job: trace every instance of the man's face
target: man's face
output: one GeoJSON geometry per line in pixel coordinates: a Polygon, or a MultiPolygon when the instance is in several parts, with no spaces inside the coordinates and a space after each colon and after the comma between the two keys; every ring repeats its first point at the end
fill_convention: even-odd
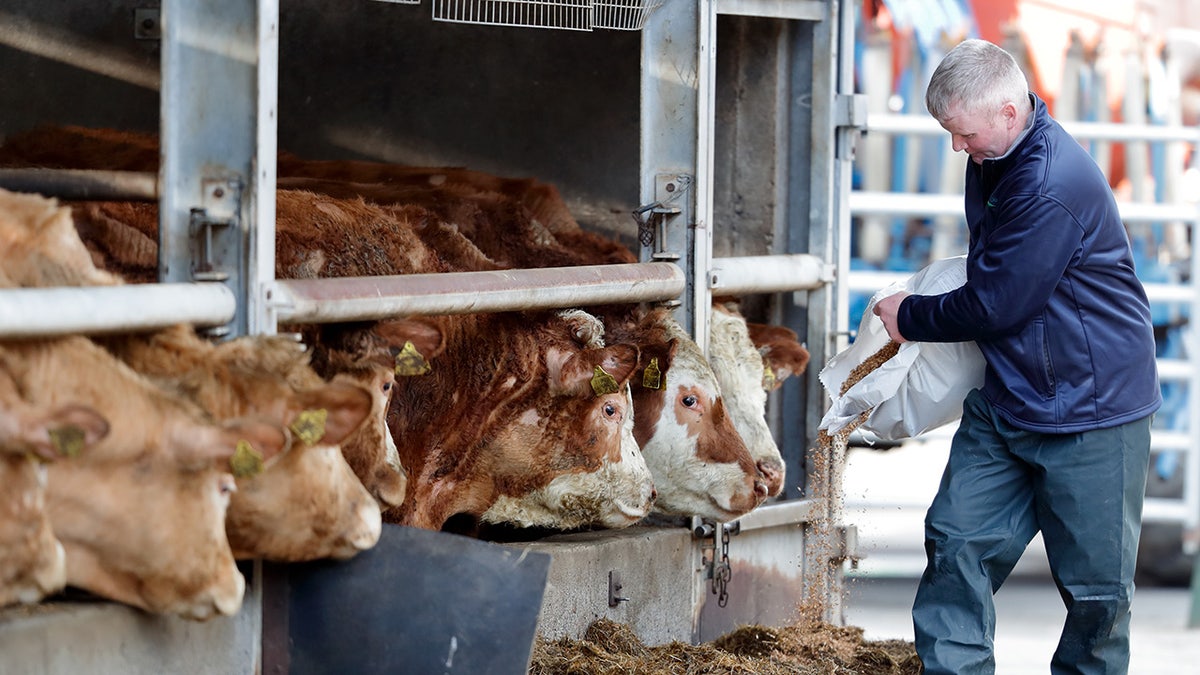
{"type": "Polygon", "coordinates": [[[984,159],[1001,156],[1008,150],[1017,134],[1015,108],[1011,103],[1007,103],[999,109],[964,109],[962,105],[953,106],[947,116],[938,123],[951,134],[953,151],[965,151],[974,163],[981,164],[984,159]]]}

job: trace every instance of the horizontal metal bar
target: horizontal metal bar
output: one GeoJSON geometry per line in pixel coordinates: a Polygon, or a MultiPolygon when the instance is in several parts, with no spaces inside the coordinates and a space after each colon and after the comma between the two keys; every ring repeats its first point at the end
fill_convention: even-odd
{"type": "MultiPolygon", "coordinates": [[[[849,198],[849,207],[853,215],[886,215],[916,217],[954,217],[964,220],[962,195],[953,194],[884,192],[878,191],[852,191],[849,198]]],[[[1138,202],[1117,202],[1122,220],[1129,222],[1155,222],[1170,221],[1193,222],[1200,218],[1200,208],[1193,204],[1165,204],[1138,202]]]]}
{"type": "Polygon", "coordinates": [[[1143,511],[1143,520],[1150,522],[1168,522],[1187,523],[1191,518],[1187,503],[1181,498],[1176,499],[1152,497],[1145,497],[1143,511]]]}
{"type": "MultiPolygon", "coordinates": [[[[1059,120],[1064,129],[1078,140],[1125,141],[1172,141],[1200,143],[1200,128],[1185,126],[1143,125],[1134,124],[1059,120]]],[[[868,113],[866,131],[887,134],[940,135],[948,133],[930,115],[906,115],[883,113],[868,113]]]]}
{"type": "Polygon", "coordinates": [[[614,303],[670,300],[678,298],[684,287],[684,271],[673,263],[644,263],[516,270],[276,281],[267,301],[275,309],[279,323],[321,323],[377,319],[402,315],[459,314],[558,308],[614,303]]]}
{"type": "Polygon", "coordinates": [[[16,192],[36,193],[65,200],[125,200],[158,201],[158,181],[156,173],[146,172],[21,168],[17,169],[0,169],[0,188],[16,192]]]}
{"type": "MultiPolygon", "coordinates": [[[[844,281],[849,291],[856,292],[874,293],[894,283],[902,282],[912,276],[913,272],[891,272],[864,270],[855,270],[847,273],[844,281]]],[[[1194,303],[1200,300],[1200,294],[1195,286],[1152,283],[1144,283],[1143,286],[1151,303],[1194,303]]]]}
{"type": "Polygon", "coordinates": [[[88,334],[130,332],[160,328],[181,323],[209,326],[224,325],[232,320],[236,309],[236,300],[232,291],[222,283],[173,283],[169,284],[135,284],[119,286],[0,289],[0,337],[7,338],[47,337],[81,333],[88,334]]]}
{"type": "Polygon", "coordinates": [[[1159,376],[1161,380],[1189,380],[1195,373],[1195,368],[1191,361],[1184,359],[1169,359],[1161,358],[1157,360],[1159,376]]]}
{"type": "Polygon", "coordinates": [[[825,272],[825,262],[820,258],[810,254],[787,254],[783,255],[713,258],[710,279],[710,288],[713,292],[726,294],[761,293],[816,289],[829,281],[825,272]]]}
{"type": "Polygon", "coordinates": [[[1152,449],[1162,451],[1177,451],[1190,452],[1194,446],[1192,437],[1186,432],[1180,432],[1160,431],[1152,430],[1151,435],[1151,445],[1152,449]]]}
{"type": "Polygon", "coordinates": [[[823,500],[811,499],[797,499],[760,506],[737,520],[742,531],[814,522],[827,505],[823,500]]]}
{"type": "Polygon", "coordinates": [[[830,3],[816,0],[714,0],[716,14],[749,16],[780,19],[819,21],[828,18],[830,3]]]}

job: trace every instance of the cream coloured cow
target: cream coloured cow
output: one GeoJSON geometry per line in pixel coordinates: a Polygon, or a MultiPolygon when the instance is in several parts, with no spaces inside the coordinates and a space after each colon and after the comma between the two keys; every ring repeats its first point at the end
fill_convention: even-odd
{"type": "Polygon", "coordinates": [[[291,562],[327,558],[345,559],[374,546],[381,534],[381,507],[353,473],[339,446],[360,428],[371,423],[372,393],[355,383],[327,383],[311,370],[303,347],[290,338],[278,336],[243,337],[216,344],[197,337],[190,327],[179,326],[145,335],[124,336],[103,341],[110,351],[138,372],[194,401],[216,420],[229,420],[252,416],[268,419],[292,430],[293,443],[281,452],[256,458],[254,466],[239,473],[226,520],[226,532],[235,557],[291,562]]]}
{"type": "Polygon", "coordinates": [[[0,485],[4,486],[0,494],[0,607],[16,602],[29,604],[60,590],[67,584],[64,548],[54,536],[45,508],[46,463],[69,457],[84,451],[108,433],[108,422],[92,409],[76,404],[42,410],[28,404],[18,392],[16,384],[6,372],[0,371],[0,485]]]}
{"type": "MultiPolygon", "coordinates": [[[[374,545],[381,533],[381,508],[350,469],[338,444],[346,441],[345,453],[383,457],[387,455],[385,409],[390,392],[373,387],[369,390],[353,382],[326,383],[309,367],[302,346],[283,338],[240,338],[217,346],[196,337],[189,327],[178,327],[150,335],[106,337],[103,343],[141,373],[157,377],[159,384],[173,387],[198,402],[210,414],[223,420],[256,415],[268,418],[283,426],[293,425],[305,411],[323,415],[321,437],[295,443],[287,452],[259,458],[263,471],[239,476],[239,489],[228,510],[228,535],[237,557],[291,561],[330,557],[345,558],[374,545]],[[366,419],[374,404],[376,416],[366,419]]],[[[7,252],[0,260],[20,284],[109,285],[123,282],[95,267],[71,220],[71,211],[41,196],[0,193],[0,236],[38,265],[16,261],[7,252]],[[54,251],[41,253],[52,241],[54,251]]],[[[405,478],[394,461],[370,476],[373,486],[398,503],[405,478]]]]}
{"type": "Polygon", "coordinates": [[[225,513],[235,485],[229,464],[239,446],[264,454],[279,453],[288,441],[286,430],[254,419],[214,426],[195,404],[158,388],[84,337],[9,342],[0,346],[0,368],[12,377],[31,404],[48,408],[79,403],[93,408],[110,422],[109,434],[77,457],[49,464],[45,506],[54,533],[65,549],[67,584],[155,613],[168,613],[199,620],[238,612],[245,586],[225,536],[225,513]]]}

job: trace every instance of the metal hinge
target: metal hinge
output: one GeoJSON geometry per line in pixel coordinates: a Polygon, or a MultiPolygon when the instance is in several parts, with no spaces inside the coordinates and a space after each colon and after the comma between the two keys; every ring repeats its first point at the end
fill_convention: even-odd
{"type": "Polygon", "coordinates": [[[689,194],[694,181],[692,176],[684,174],[661,174],[656,177],[655,202],[640,206],[631,213],[638,224],[638,238],[641,245],[652,250],[651,258],[660,261],[678,261],[683,256],[680,252],[665,249],[665,225],[670,220],[686,213],[688,202],[685,197],[689,194]]]}
{"type": "Polygon", "coordinates": [[[867,125],[868,109],[868,100],[866,94],[837,94],[834,98],[834,124],[838,127],[851,127],[861,129],[865,129],[867,125]]]}

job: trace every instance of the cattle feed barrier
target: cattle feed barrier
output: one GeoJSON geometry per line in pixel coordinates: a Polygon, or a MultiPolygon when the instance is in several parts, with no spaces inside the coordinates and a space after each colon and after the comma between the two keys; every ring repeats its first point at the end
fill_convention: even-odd
{"type": "Polygon", "coordinates": [[[281,323],[298,322],[326,323],[373,319],[406,314],[462,314],[535,309],[549,309],[600,304],[667,300],[679,297],[684,285],[683,270],[673,263],[660,262],[475,272],[455,272],[369,277],[351,277],[276,281],[267,298],[281,323]]]}
{"type": "Polygon", "coordinates": [[[748,293],[764,293],[809,290],[815,290],[833,279],[833,268],[820,258],[810,254],[780,254],[776,255],[713,258],[710,276],[710,289],[714,295],[738,295],[748,293]]]}
{"type": "Polygon", "coordinates": [[[78,333],[92,334],[157,329],[180,323],[190,323],[204,327],[225,325],[234,317],[237,299],[226,285],[214,283],[165,283],[102,287],[21,288],[0,290],[0,338],[30,338],[60,336],[78,333]]]}

